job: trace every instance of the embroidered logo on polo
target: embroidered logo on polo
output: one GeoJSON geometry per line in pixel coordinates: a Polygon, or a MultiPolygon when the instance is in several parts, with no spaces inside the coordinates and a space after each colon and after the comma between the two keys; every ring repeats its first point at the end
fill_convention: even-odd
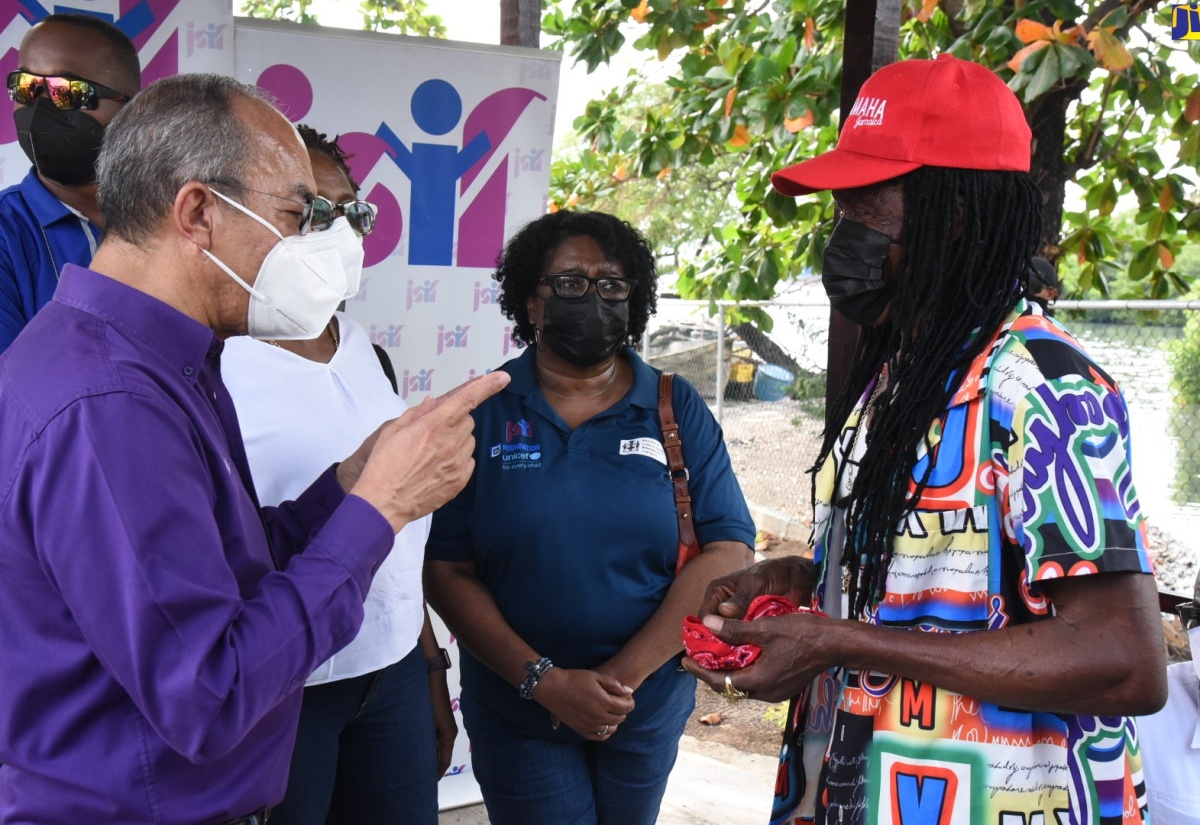
{"type": "Polygon", "coordinates": [[[491,458],[500,458],[503,470],[518,469],[532,469],[540,467],[542,454],[539,443],[534,442],[534,431],[533,422],[525,419],[514,421],[506,421],[505,426],[505,442],[491,448],[490,454],[491,458]]]}
{"type": "Polygon", "coordinates": [[[645,456],[658,462],[664,466],[668,465],[665,450],[661,442],[654,438],[645,437],[634,439],[624,439],[620,441],[619,450],[619,456],[636,455],[645,456]]]}

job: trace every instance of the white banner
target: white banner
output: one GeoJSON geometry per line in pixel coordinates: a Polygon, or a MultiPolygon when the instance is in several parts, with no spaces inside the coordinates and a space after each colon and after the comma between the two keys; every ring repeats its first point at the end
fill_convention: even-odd
{"type": "MultiPolygon", "coordinates": [[[[497,309],[498,291],[490,276],[505,241],[519,226],[545,212],[560,54],[240,19],[236,23],[236,77],[271,92],[288,118],[339,138],[363,197],[380,207],[377,228],[367,239],[363,290],[346,308],[389,353],[397,372],[401,395],[412,405],[428,394],[438,394],[513,357],[509,325],[497,309]]],[[[481,799],[471,771],[466,734],[460,731],[450,773],[438,786],[442,809],[473,803],[481,799]]],[[[457,648],[436,618],[440,637],[450,647],[456,667],[450,671],[452,699],[458,709],[457,648]]]]}
{"type": "MultiPolygon", "coordinates": [[[[159,78],[182,72],[206,71],[227,74],[233,72],[233,19],[229,0],[43,0],[5,0],[0,11],[0,76],[5,77],[18,68],[20,42],[32,26],[51,13],[79,12],[100,17],[114,24],[130,38],[138,49],[142,70],[143,86],[159,78]]],[[[10,113],[0,114],[0,189],[21,182],[31,165],[16,141],[15,125],[10,113]]]]}

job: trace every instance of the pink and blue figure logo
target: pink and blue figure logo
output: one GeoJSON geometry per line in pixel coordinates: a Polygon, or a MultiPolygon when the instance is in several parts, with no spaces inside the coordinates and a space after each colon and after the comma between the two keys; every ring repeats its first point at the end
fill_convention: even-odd
{"type": "MultiPolygon", "coordinates": [[[[0,31],[20,17],[32,26],[53,13],[81,13],[97,17],[111,23],[127,35],[138,50],[142,68],[142,87],[160,78],[176,74],[180,71],[180,38],[184,38],[186,55],[190,57],[198,50],[224,50],[226,46],[226,25],[214,22],[199,30],[190,22],[182,33],[178,26],[164,38],[159,35],[164,26],[170,28],[170,18],[180,5],[182,0],[94,0],[90,2],[65,0],[16,0],[3,3],[0,13],[0,31]]],[[[18,68],[18,51],[11,47],[0,58],[0,75],[5,76],[18,68]]],[[[0,117],[0,145],[16,141],[15,127],[11,117],[0,117]]]]}
{"type": "Polygon", "coordinates": [[[445,325],[439,325],[437,329],[436,353],[440,356],[448,349],[460,349],[468,346],[468,334],[471,326],[456,325],[453,330],[448,330],[445,325]]]}
{"type": "Polygon", "coordinates": [[[423,368],[419,370],[404,369],[399,380],[399,388],[402,399],[407,399],[410,394],[423,393],[432,393],[434,389],[433,376],[436,370],[423,368]]]}
{"type": "MultiPolygon", "coordinates": [[[[380,208],[375,230],[364,242],[366,267],[375,265],[395,252],[406,235],[408,243],[408,265],[493,267],[503,246],[510,162],[519,170],[543,162],[534,150],[505,150],[505,142],[533,102],[547,97],[530,88],[513,87],[497,90],[480,101],[464,117],[462,97],[454,85],[436,77],[419,83],[410,96],[410,112],[420,135],[407,143],[384,121],[373,132],[348,132],[338,142],[347,153],[354,178],[366,181],[385,157],[409,180],[410,199],[406,209],[382,182],[364,195],[380,208]],[[461,138],[445,138],[461,126],[461,138]]],[[[311,109],[314,88],[302,70],[287,64],[276,64],[261,72],[257,85],[274,96],[293,123],[303,119],[311,109]]]]}
{"type": "Polygon", "coordinates": [[[511,325],[505,325],[502,332],[501,357],[507,357],[511,351],[516,351],[524,348],[525,344],[514,341],[512,337],[512,329],[511,325]]]}
{"type": "Polygon", "coordinates": [[[505,427],[505,441],[511,444],[514,440],[521,439],[531,439],[534,437],[533,432],[533,421],[522,419],[517,421],[507,421],[505,427]]]}
{"type": "Polygon", "coordinates": [[[411,310],[415,304],[430,304],[437,302],[437,280],[426,280],[420,284],[416,284],[412,279],[407,282],[405,302],[406,310],[411,310]]]}
{"type": "Polygon", "coordinates": [[[393,323],[387,325],[386,328],[376,324],[371,324],[368,329],[369,338],[372,344],[376,344],[383,347],[399,347],[401,344],[401,335],[403,328],[403,324],[397,324],[393,323]]]}
{"type": "Polygon", "coordinates": [[[483,282],[476,281],[474,285],[472,301],[472,312],[478,312],[482,306],[489,306],[498,305],[500,294],[500,287],[498,283],[493,281],[485,285],[483,282]]]}

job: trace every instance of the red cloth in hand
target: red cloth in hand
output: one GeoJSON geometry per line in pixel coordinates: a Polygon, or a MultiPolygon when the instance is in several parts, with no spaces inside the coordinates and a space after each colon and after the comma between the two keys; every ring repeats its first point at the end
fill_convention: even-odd
{"type": "MultiPolygon", "coordinates": [[[[686,653],[706,670],[736,670],[749,666],[762,652],[761,648],[754,644],[731,645],[719,639],[695,615],[684,618],[682,635],[686,653]]],[[[798,607],[785,597],[772,595],[762,595],[753,600],[747,609],[744,620],[751,621],[761,618],[785,615],[797,612],[808,612],[808,608],[798,607]]]]}

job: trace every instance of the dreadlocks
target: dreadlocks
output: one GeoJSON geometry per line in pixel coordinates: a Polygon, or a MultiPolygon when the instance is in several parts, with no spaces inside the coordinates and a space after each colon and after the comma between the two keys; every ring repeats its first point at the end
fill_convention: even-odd
{"type": "Polygon", "coordinates": [[[919,478],[912,478],[920,447],[933,423],[942,417],[963,374],[1019,300],[1041,231],[1041,194],[1027,173],[922,167],[902,177],[905,210],[902,233],[903,255],[890,321],[862,332],[848,381],[835,403],[813,473],[817,472],[831,453],[846,419],[872,380],[887,366],[887,385],[873,394],[862,413],[864,425],[870,416],[865,453],[847,500],[836,502],[846,508],[846,543],[842,559],[848,570],[851,613],[856,618],[883,596],[897,527],[914,508],[932,473],[935,455],[930,455],[919,478]]]}
{"type": "Polygon", "coordinates": [[[350,156],[342,148],[339,143],[340,136],[330,138],[325,134],[305,124],[298,124],[297,129],[307,149],[321,153],[333,161],[346,176],[356,194],[361,189],[352,174],[348,162],[350,156]]]}

